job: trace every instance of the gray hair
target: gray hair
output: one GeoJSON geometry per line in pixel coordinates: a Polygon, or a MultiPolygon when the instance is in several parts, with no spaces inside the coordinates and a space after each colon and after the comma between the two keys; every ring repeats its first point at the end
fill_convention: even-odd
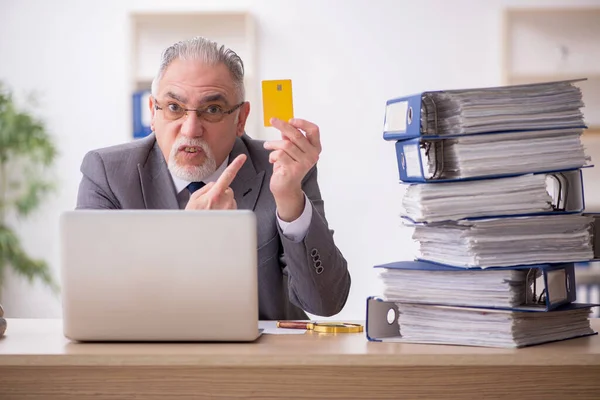
{"type": "Polygon", "coordinates": [[[153,96],[156,97],[159,82],[168,66],[176,59],[187,60],[199,60],[209,65],[213,65],[224,64],[230,72],[239,97],[239,102],[245,100],[244,77],[244,67],[242,59],[232,50],[223,45],[219,46],[216,42],[210,40],[199,36],[193,38],[175,43],[163,51],[158,72],[152,82],[151,91],[153,96]]]}

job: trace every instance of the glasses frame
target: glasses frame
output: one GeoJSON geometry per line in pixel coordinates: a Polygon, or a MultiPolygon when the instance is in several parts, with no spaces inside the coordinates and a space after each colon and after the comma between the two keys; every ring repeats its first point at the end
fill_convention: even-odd
{"type": "MultiPolygon", "coordinates": [[[[183,119],[181,118],[187,117],[188,113],[192,111],[196,113],[197,118],[202,118],[202,114],[205,114],[206,107],[204,110],[200,109],[189,109],[185,108],[179,103],[178,103],[182,108],[183,113],[181,117],[173,119],[173,121],[183,119]]],[[[244,101],[234,106],[228,110],[224,110],[221,118],[217,121],[211,121],[205,118],[204,119],[208,122],[220,122],[224,119],[226,115],[230,115],[239,108],[247,102],[244,101]]],[[[155,109],[158,110],[164,111],[164,107],[159,105],[158,100],[154,99],[155,109]]]]}

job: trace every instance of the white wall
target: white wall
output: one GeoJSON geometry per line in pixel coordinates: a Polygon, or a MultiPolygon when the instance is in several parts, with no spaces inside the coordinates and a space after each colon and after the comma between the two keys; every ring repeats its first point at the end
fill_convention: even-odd
{"type": "MultiPolygon", "coordinates": [[[[30,254],[47,259],[58,275],[58,250],[57,223],[60,212],[74,208],[80,174],[78,170],[83,154],[90,149],[130,140],[128,112],[129,100],[129,39],[128,12],[158,10],[249,9],[256,15],[258,27],[258,79],[291,78],[294,83],[295,114],[320,124],[324,151],[320,163],[320,181],[329,222],[336,232],[336,241],[348,260],[353,282],[350,298],[339,318],[364,318],[366,296],[381,294],[372,265],[412,257],[412,244],[407,233],[401,230],[398,216],[400,196],[393,145],[380,139],[385,99],[424,90],[495,85],[501,83],[502,9],[509,5],[543,6],[592,5],[598,1],[563,1],[439,0],[417,1],[387,0],[250,0],[208,1],[120,0],[90,1],[0,0],[0,78],[21,91],[36,90],[42,94],[40,111],[59,142],[61,155],[57,165],[61,191],[48,201],[40,212],[18,229],[30,254]]],[[[5,285],[2,300],[8,317],[57,317],[61,315],[60,302],[38,284],[32,285],[10,276],[5,285]]]]}

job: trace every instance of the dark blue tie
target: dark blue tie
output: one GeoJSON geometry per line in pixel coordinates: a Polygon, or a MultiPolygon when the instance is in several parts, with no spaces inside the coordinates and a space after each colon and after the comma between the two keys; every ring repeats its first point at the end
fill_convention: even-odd
{"type": "Polygon", "coordinates": [[[205,184],[205,183],[201,181],[199,182],[191,182],[187,187],[190,193],[191,194],[192,194],[197,190],[201,189],[205,184]]]}

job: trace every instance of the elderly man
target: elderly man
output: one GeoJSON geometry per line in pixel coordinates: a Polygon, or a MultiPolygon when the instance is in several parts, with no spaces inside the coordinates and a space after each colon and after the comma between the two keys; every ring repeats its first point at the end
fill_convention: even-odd
{"type": "MultiPolygon", "coordinates": [[[[245,132],[245,124],[250,111],[250,104],[244,100],[243,62],[235,52],[206,39],[198,37],[175,44],[164,50],[158,72],[152,84],[152,95],[149,102],[152,133],[146,138],[107,148],[91,151],[85,155],[81,167],[82,176],[77,201],[77,209],[175,209],[196,210],[219,209],[248,209],[256,212],[258,228],[259,319],[307,319],[306,312],[322,316],[337,314],[345,304],[350,289],[350,279],[346,261],[335,243],[324,213],[324,206],[317,180],[316,164],[321,150],[319,127],[303,119],[284,121],[273,119],[271,124],[281,132],[281,140],[264,142],[251,139],[245,132]]],[[[174,232],[156,232],[170,235],[174,232]]]]}

